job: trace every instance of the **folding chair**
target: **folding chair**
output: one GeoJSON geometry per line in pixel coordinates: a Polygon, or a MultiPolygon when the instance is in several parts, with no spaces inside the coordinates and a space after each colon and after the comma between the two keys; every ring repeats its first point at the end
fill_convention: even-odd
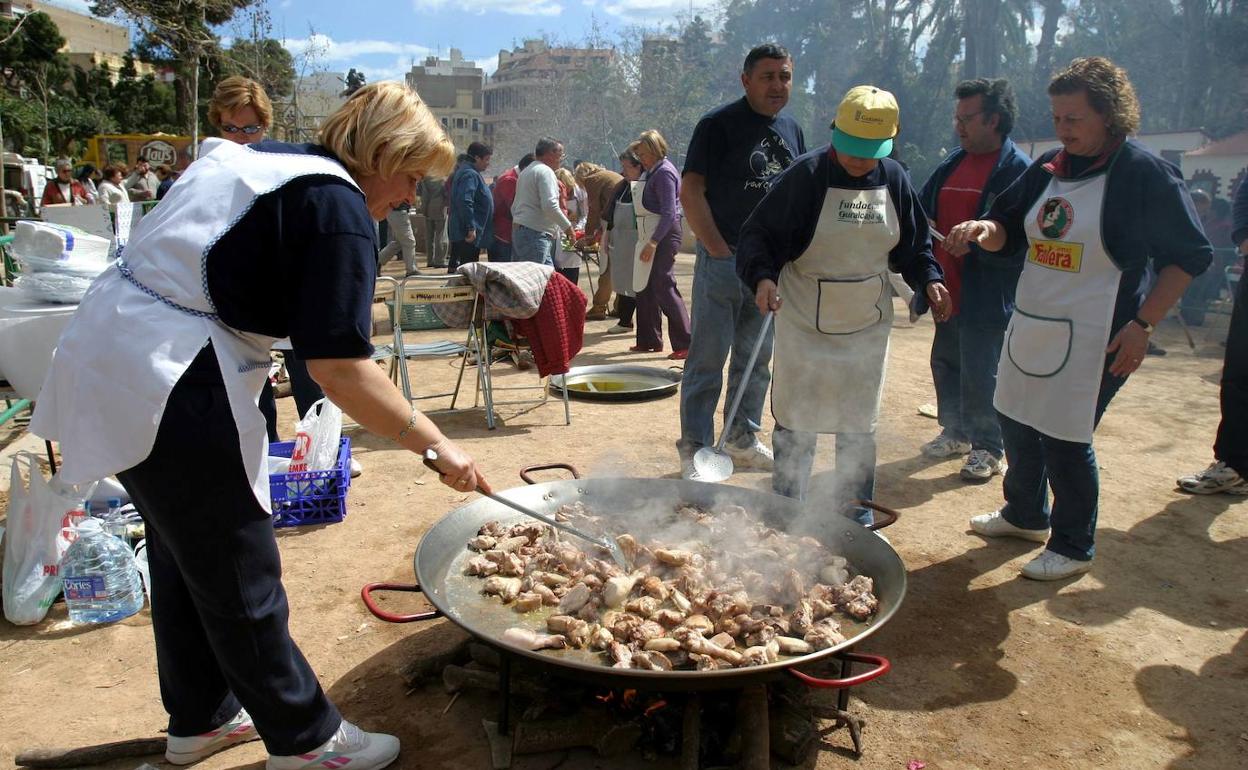
{"type": "MultiPolygon", "coordinates": [[[[531,353],[532,349],[528,340],[517,335],[513,329],[509,329],[510,343],[495,340],[490,343],[491,352],[486,363],[486,378],[490,385],[491,395],[499,391],[512,390],[530,390],[535,387],[541,390],[541,398],[505,402],[493,401],[493,405],[520,405],[529,404],[542,405],[549,401],[550,377],[540,377],[537,385],[499,387],[494,385],[492,369],[493,358],[492,351],[498,349],[506,352],[517,358],[522,353],[531,353]]],[[[571,425],[568,388],[561,389],[564,407],[565,425],[571,425]]],[[[488,299],[485,299],[485,317],[490,316],[488,299]]]]}
{"type": "MultiPolygon", "coordinates": [[[[408,276],[398,283],[394,304],[394,339],[392,361],[397,367],[400,387],[409,402],[451,396],[450,408],[427,413],[455,411],[469,355],[476,356],[474,365],[477,370],[476,394],[484,395],[487,427],[492,430],[496,427],[491,385],[487,363],[483,365],[483,350],[480,320],[480,298],[475,288],[469,284],[449,286],[445,285],[447,276],[408,276]],[[461,343],[445,340],[435,342],[410,344],[405,342],[403,325],[404,311],[410,306],[430,306],[469,302],[471,307],[465,341],[461,343]],[[408,360],[423,358],[443,358],[460,355],[460,364],[455,386],[452,391],[414,396],[407,367],[408,360]]],[[[474,398],[474,409],[478,404],[479,398],[474,398]]]]}

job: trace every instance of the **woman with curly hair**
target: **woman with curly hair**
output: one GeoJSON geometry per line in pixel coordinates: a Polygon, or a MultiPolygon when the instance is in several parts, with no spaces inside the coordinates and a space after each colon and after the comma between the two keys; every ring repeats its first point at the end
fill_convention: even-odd
{"type": "Polygon", "coordinates": [[[993,205],[984,219],[965,222],[950,230],[944,248],[959,256],[973,241],[986,252],[1010,254],[1025,243],[1027,255],[1000,361],[994,404],[999,414],[1009,469],[1004,480],[1005,505],[999,510],[971,518],[971,529],[987,537],[1005,536],[1046,543],[1046,550],[1022,568],[1023,577],[1055,581],[1089,571],[1093,555],[1099,484],[1092,434],[1111,398],[1143,361],[1152,330],[1182,295],[1190,281],[1209,266],[1212,253],[1179,170],[1126,138],[1139,128],[1139,104],[1126,72],[1105,57],[1077,58],[1048,85],[1055,131],[1063,146],[1042,156],[993,205]],[[1150,260],[1159,277],[1149,291],[1147,273],[1150,260]]]}

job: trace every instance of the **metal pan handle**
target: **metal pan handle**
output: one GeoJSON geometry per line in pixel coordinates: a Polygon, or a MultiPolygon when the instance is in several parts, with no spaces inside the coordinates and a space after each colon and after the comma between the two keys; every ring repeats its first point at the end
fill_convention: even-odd
{"type": "Polygon", "coordinates": [[[846,652],[837,656],[838,659],[874,665],[876,667],[859,674],[839,679],[823,679],[806,674],[793,668],[786,669],[788,673],[801,681],[807,686],[815,688],[838,689],[852,687],[867,683],[884,675],[891,670],[891,664],[889,660],[881,656],[851,652],[846,652]]]}
{"type": "Polygon", "coordinates": [[[869,500],[854,500],[851,504],[869,509],[884,516],[884,522],[877,521],[866,528],[873,531],[882,529],[892,525],[900,518],[899,512],[891,508],[879,504],[869,500]]]}
{"type": "Polygon", "coordinates": [[[581,475],[576,467],[567,463],[551,463],[528,466],[520,470],[519,474],[521,479],[528,484],[532,485],[538,483],[532,478],[530,474],[537,471],[556,469],[565,470],[569,471],[574,479],[580,479],[581,475]]]}
{"type": "Polygon", "coordinates": [[[408,615],[393,614],[379,608],[376,604],[372,595],[376,591],[395,591],[419,593],[423,592],[419,584],[376,583],[371,583],[364,586],[361,591],[361,597],[368,610],[379,619],[392,623],[405,623],[430,620],[441,616],[441,612],[436,609],[408,615]]]}

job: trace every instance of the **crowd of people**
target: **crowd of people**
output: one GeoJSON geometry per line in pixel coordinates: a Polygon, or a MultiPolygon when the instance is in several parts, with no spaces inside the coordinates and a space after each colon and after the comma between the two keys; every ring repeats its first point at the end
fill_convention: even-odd
{"type": "MultiPolygon", "coordinates": [[[[631,352],[661,352],[684,362],[676,453],[684,479],[698,480],[693,455],[715,442],[716,411],[741,397],[724,445],[737,466],[771,471],[776,494],[806,498],[820,434],[834,435],[837,508],[868,525],[875,483],[876,434],[897,286],[903,286],[913,317],[931,312],[936,326],[929,359],[942,432],[918,449],[934,459],[959,458],[963,480],[981,483],[1003,473],[1003,505],[969,520],[973,532],[1045,544],[1021,575],[1042,581],[1073,577],[1089,570],[1094,555],[1099,483],[1092,434],[1111,400],[1144,360],[1153,330],[1211,261],[1211,247],[1192,196],[1176,168],[1127,139],[1139,126],[1139,106],[1126,72],[1105,58],[1078,58],[1051,79],[1047,91],[1060,148],[1029,159],[1010,139],[1017,108],[1008,82],[980,79],[958,85],[951,119],[961,145],[918,187],[895,156],[902,109],[890,92],[868,84],[851,89],[837,107],[828,142],[809,150],[802,130],[785,111],[798,72],[788,51],[769,43],[749,51],[739,76],[744,94],[701,118],[678,169],[664,136],[647,129],[618,154],[618,171],[586,160],[566,165],[564,143],[549,136],[487,184],[493,150],[477,141],[458,154],[420,96],[393,82],[366,86],[352,95],[309,145],[264,141],[273,115],[262,87],[244,78],[229,78],[215,92],[209,118],[219,132],[134,235],[117,265],[93,285],[61,340],[31,428],[64,448],[63,478],[72,484],[117,474],[147,521],[158,670],[169,721],[168,760],[186,765],[240,741],[264,739],[271,770],[324,766],[383,767],[398,755],[398,739],[354,728],[331,704],[289,634],[279,558],[268,510],[264,437],[275,438],[271,398],[263,397],[270,347],[285,337],[300,413],[323,392],[364,427],[422,455],[433,448],[442,482],[461,492],[489,486],[476,462],[407,401],[369,359],[373,287],[384,262],[401,253],[407,275],[421,272],[411,212],[423,217],[425,269],[488,261],[542,263],[575,285],[584,253],[597,249],[602,274],[585,321],[614,323],[605,333],[635,335],[631,352]],[[697,238],[691,314],[673,275],[687,220],[697,238]],[[769,447],[760,434],[768,391],[775,423],[769,447]],[[385,220],[393,241],[377,251],[375,225],[385,220]]],[[[1191,493],[1248,493],[1248,326],[1240,281],[1222,381],[1222,420],[1209,469],[1178,480],[1191,493]]],[[[53,192],[65,201],[162,193],[143,168],[132,185],[110,166],[93,191],[64,164],[53,192]]],[[[1248,184],[1239,190],[1228,238],[1248,246],[1248,184]]]]}

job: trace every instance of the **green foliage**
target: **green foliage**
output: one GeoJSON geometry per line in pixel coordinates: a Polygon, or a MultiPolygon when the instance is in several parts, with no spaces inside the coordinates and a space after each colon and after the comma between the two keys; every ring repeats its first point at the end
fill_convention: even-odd
{"type": "Polygon", "coordinates": [[[262,85],[272,101],[287,98],[293,93],[295,76],[293,58],[279,41],[269,38],[257,41],[247,40],[238,40],[228,49],[221,52],[219,59],[221,76],[240,75],[253,79],[262,85]]]}

